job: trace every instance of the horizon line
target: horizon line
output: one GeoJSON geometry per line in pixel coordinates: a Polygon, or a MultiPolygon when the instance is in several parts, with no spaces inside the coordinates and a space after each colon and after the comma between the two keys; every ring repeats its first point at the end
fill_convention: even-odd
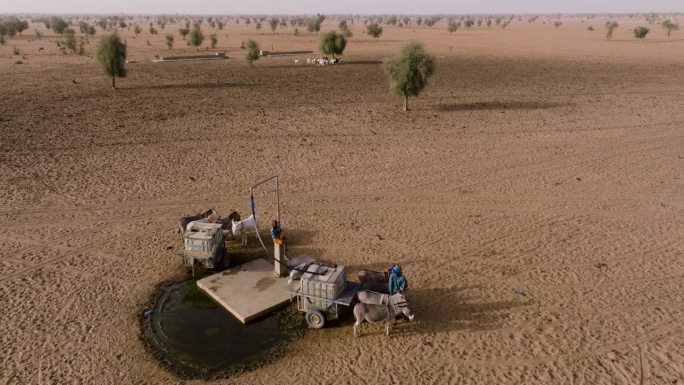
{"type": "Polygon", "coordinates": [[[18,15],[35,16],[57,15],[66,16],[234,16],[242,17],[263,16],[310,16],[314,15],[333,16],[450,16],[454,15],[461,16],[485,16],[504,15],[527,16],[602,16],[606,15],[617,16],[644,15],[684,15],[684,11],[670,11],[624,12],[575,12],[571,13],[559,12],[523,12],[519,13],[515,12],[460,13],[452,13],[448,12],[442,13],[323,13],[319,12],[311,13],[215,13],[211,14],[205,13],[149,13],[143,12],[139,13],[119,12],[20,12],[0,13],[0,16],[14,16],[18,15]]]}

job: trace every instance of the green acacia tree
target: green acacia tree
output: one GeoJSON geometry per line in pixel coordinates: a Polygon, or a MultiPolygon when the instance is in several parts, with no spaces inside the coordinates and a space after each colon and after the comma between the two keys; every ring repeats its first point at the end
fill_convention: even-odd
{"type": "Polygon", "coordinates": [[[609,40],[612,38],[613,33],[615,29],[619,27],[618,23],[614,21],[606,21],[605,26],[606,30],[606,39],[609,40]]]}
{"type": "Polygon", "coordinates": [[[0,21],[0,44],[4,44],[5,41],[4,38],[7,34],[8,36],[8,28],[7,24],[2,21],[0,21]]]}
{"type": "Polygon", "coordinates": [[[452,33],[457,31],[461,24],[461,22],[457,22],[454,20],[450,20],[449,19],[447,28],[448,32],[452,33]]]}
{"type": "Polygon", "coordinates": [[[332,55],[333,59],[337,55],[342,55],[346,47],[347,41],[344,35],[332,31],[322,35],[320,41],[319,48],[324,54],[328,55],[332,55]]]}
{"type": "Polygon", "coordinates": [[[29,28],[28,21],[24,20],[20,20],[18,17],[12,16],[2,22],[5,24],[10,36],[13,37],[17,32],[21,36],[23,31],[29,28]]]}
{"type": "Polygon", "coordinates": [[[423,44],[416,42],[412,42],[402,47],[399,55],[386,59],[384,63],[384,70],[390,84],[390,88],[398,95],[404,97],[404,105],[403,110],[408,112],[408,96],[417,96],[424,89],[427,84],[428,78],[434,73],[435,67],[435,58],[424,50],[423,44]]]}
{"type": "Polygon", "coordinates": [[[96,29],[95,27],[91,25],[87,25],[86,27],[85,25],[85,30],[84,32],[86,36],[87,40],[89,38],[95,37],[94,36],[96,33],[96,29]]]}
{"type": "Polygon", "coordinates": [[[345,37],[350,37],[354,35],[348,25],[347,20],[341,20],[338,25],[338,27],[345,37]]]}
{"type": "Polygon", "coordinates": [[[165,43],[168,47],[170,51],[171,50],[173,46],[174,42],[174,36],[171,34],[166,34],[165,39],[165,43]]]}
{"type": "Polygon", "coordinates": [[[679,30],[679,26],[677,22],[672,22],[670,19],[666,20],[661,23],[662,27],[666,29],[667,36],[669,41],[672,32],[675,31],[679,30]]]}
{"type": "Polygon", "coordinates": [[[183,40],[185,40],[187,35],[189,34],[190,30],[189,28],[185,27],[179,29],[179,33],[182,37],[183,40]]]}
{"type": "Polygon", "coordinates": [[[246,57],[247,62],[251,65],[253,65],[253,62],[259,59],[260,49],[259,44],[255,41],[251,39],[247,41],[245,46],[248,51],[246,57]]]}
{"type": "Polygon", "coordinates": [[[270,27],[273,33],[275,34],[276,30],[279,25],[279,19],[277,18],[272,18],[269,22],[270,27]]]}
{"type": "Polygon", "coordinates": [[[96,56],[104,71],[112,80],[112,87],[116,89],[116,77],[124,78],[127,74],[127,71],[125,67],[126,55],[126,47],[121,41],[117,33],[115,33],[103,36],[100,41],[97,50],[96,56]]]}
{"type": "Polygon", "coordinates": [[[379,38],[382,34],[383,30],[381,26],[380,26],[376,23],[372,23],[367,26],[367,34],[375,38],[379,38]]]}
{"type": "Polygon", "coordinates": [[[61,35],[68,26],[68,23],[63,19],[59,17],[52,17],[48,20],[52,30],[56,33],[61,35]]]}
{"type": "Polygon", "coordinates": [[[205,38],[199,26],[195,25],[193,28],[190,32],[189,37],[189,43],[197,49],[203,42],[205,38]]]}
{"type": "Polygon", "coordinates": [[[77,41],[75,36],[75,32],[73,29],[69,28],[64,31],[63,34],[64,39],[63,43],[66,48],[72,51],[72,53],[76,53],[77,45],[77,41]]]}

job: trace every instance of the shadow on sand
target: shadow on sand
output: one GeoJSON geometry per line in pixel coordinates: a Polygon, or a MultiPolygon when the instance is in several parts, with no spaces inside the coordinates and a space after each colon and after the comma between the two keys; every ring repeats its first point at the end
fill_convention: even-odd
{"type": "Polygon", "coordinates": [[[355,65],[378,65],[384,63],[380,60],[358,60],[356,61],[346,61],[342,64],[355,65]]]}
{"type": "Polygon", "coordinates": [[[171,84],[144,85],[127,87],[123,87],[120,89],[139,90],[164,90],[187,89],[220,89],[225,88],[248,87],[257,87],[262,85],[258,83],[246,83],[224,82],[217,83],[193,83],[171,84]]]}
{"type": "Polygon", "coordinates": [[[635,38],[633,39],[611,39],[610,42],[621,43],[625,43],[648,44],[665,44],[675,42],[683,41],[684,39],[679,38],[675,38],[667,40],[639,40],[635,38]]]}
{"type": "MultiPolygon", "coordinates": [[[[243,264],[261,258],[265,259],[270,262],[273,262],[272,254],[273,252],[273,242],[270,234],[270,230],[261,229],[259,234],[268,252],[266,252],[256,236],[253,234],[247,235],[247,246],[241,246],[241,237],[237,237],[233,240],[229,235],[227,243],[231,260],[231,266],[243,264]]],[[[291,258],[304,254],[319,258],[321,251],[307,246],[318,232],[302,230],[290,231],[286,230],[284,234],[287,238],[288,248],[286,255],[291,258]]]]}
{"type": "Polygon", "coordinates": [[[459,111],[482,110],[522,110],[545,109],[560,107],[568,104],[534,101],[489,101],[487,102],[457,103],[448,103],[436,105],[434,109],[438,111],[443,111],[452,112],[459,111]]]}
{"type": "Polygon", "coordinates": [[[529,301],[517,299],[513,297],[491,302],[483,302],[477,298],[469,297],[463,293],[478,287],[476,286],[469,287],[414,289],[410,290],[407,296],[412,306],[412,310],[416,316],[415,323],[408,325],[412,327],[402,328],[406,333],[423,333],[448,332],[462,330],[481,331],[497,329],[504,326],[510,311],[515,308],[529,305],[529,301]]]}
{"type": "MultiPolygon", "coordinates": [[[[323,66],[307,64],[305,59],[300,59],[300,64],[280,64],[264,66],[263,68],[280,69],[285,69],[300,68],[304,69],[309,68],[316,68],[331,67],[329,66],[323,66]]],[[[359,60],[357,61],[344,61],[340,64],[332,65],[332,67],[343,65],[379,65],[383,62],[379,60],[359,60]]]]}
{"type": "MultiPolygon", "coordinates": [[[[413,323],[398,319],[393,330],[393,335],[423,334],[441,332],[464,331],[482,331],[498,329],[506,326],[506,322],[512,310],[518,308],[531,305],[531,300],[518,298],[512,295],[497,301],[485,302],[479,297],[468,294],[475,292],[483,286],[480,285],[443,288],[410,288],[407,294],[407,299],[415,316],[413,323]]],[[[385,263],[348,266],[349,280],[357,281],[357,271],[364,269],[379,271],[386,270],[389,265],[385,263]]],[[[348,321],[344,322],[353,322],[353,318],[348,321]]]]}

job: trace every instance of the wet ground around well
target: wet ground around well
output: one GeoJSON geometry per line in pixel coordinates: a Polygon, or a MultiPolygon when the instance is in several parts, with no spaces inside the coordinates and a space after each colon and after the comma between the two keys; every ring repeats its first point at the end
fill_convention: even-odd
{"type": "Polygon", "coordinates": [[[185,377],[222,377],[263,365],[276,358],[283,350],[288,341],[302,335],[304,328],[303,317],[292,308],[287,308],[244,325],[213,301],[196,286],[196,278],[164,285],[160,289],[152,309],[147,311],[142,319],[144,340],[151,350],[174,371],[185,377]]]}

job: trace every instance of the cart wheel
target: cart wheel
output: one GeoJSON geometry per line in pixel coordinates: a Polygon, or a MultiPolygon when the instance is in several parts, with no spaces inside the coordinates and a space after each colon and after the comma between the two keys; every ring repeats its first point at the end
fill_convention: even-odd
{"type": "Polygon", "coordinates": [[[311,309],[307,311],[305,318],[307,323],[310,328],[319,329],[323,327],[325,323],[325,318],[323,314],[319,311],[314,309],[311,309]]]}

